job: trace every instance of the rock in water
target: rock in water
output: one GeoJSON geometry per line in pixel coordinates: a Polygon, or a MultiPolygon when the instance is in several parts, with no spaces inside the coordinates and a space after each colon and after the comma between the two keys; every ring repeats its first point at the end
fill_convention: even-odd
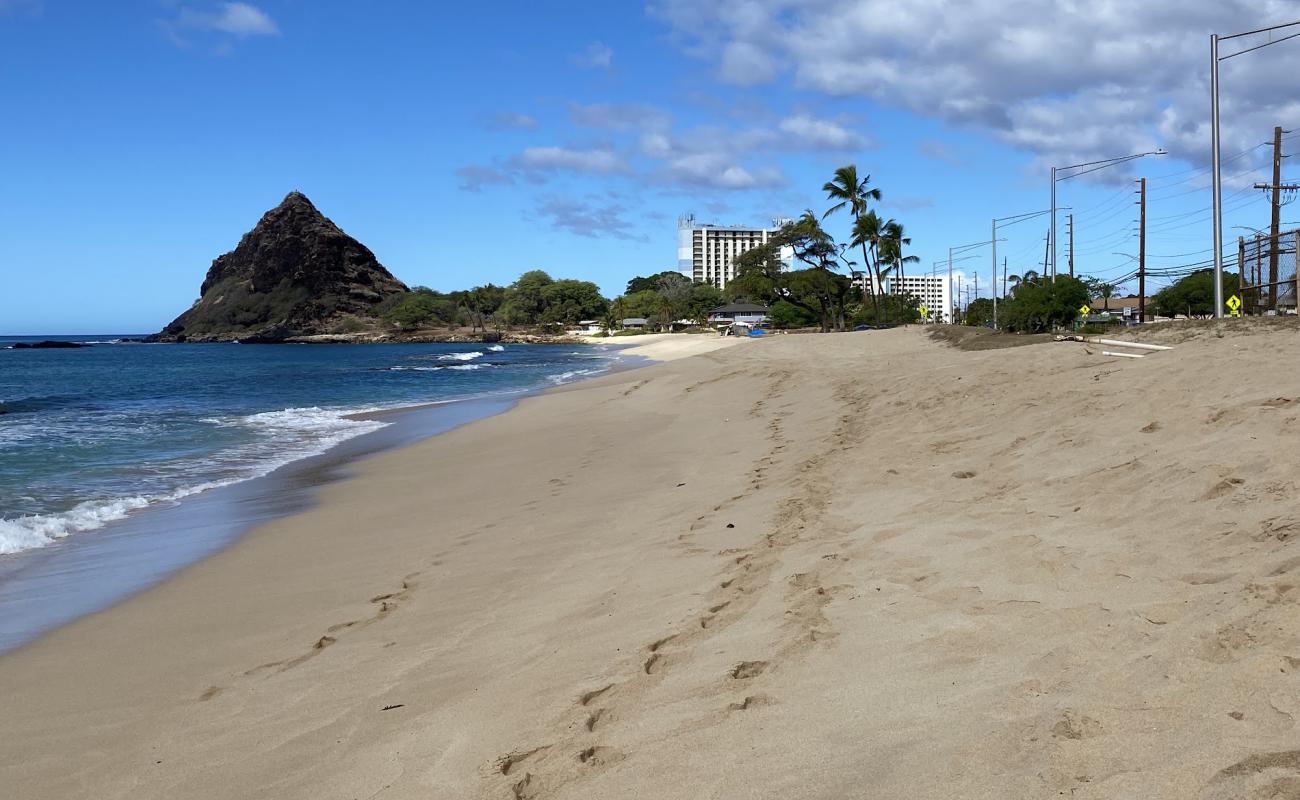
{"type": "Polygon", "coordinates": [[[214,260],[201,287],[201,299],[153,338],[159,341],[279,341],[288,337],[332,332],[344,319],[371,316],[376,305],[392,295],[406,292],[408,288],[380,264],[372,252],[320,213],[305,195],[295,191],[288,194],[280,205],[266,213],[254,228],[244,235],[236,248],[214,260]]]}

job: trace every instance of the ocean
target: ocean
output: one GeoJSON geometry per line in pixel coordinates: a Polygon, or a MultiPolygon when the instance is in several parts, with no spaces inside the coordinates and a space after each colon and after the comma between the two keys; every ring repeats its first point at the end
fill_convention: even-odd
{"type": "Polygon", "coordinates": [[[522,393],[608,371],[617,358],[613,350],[568,345],[427,344],[310,345],[168,344],[120,343],[124,335],[0,338],[0,556],[51,546],[66,539],[89,535],[116,521],[218,487],[252,479],[389,424],[353,415],[408,406],[522,393]],[[14,342],[43,339],[89,342],[92,346],[78,349],[12,349],[14,342]]]}

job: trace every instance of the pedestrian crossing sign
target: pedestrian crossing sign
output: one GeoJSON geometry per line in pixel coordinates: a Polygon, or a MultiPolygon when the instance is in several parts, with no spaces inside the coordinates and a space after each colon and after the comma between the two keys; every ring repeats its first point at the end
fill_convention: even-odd
{"type": "Polygon", "coordinates": [[[1231,295],[1226,302],[1226,303],[1231,315],[1235,317],[1240,316],[1240,311],[1242,304],[1241,299],[1235,295],[1231,295]]]}
{"type": "Polygon", "coordinates": [[[929,314],[929,310],[927,306],[921,305],[919,308],[920,315],[924,318],[928,318],[929,314]]]}
{"type": "Polygon", "coordinates": [[[1086,317],[1091,313],[1090,305],[1084,304],[1079,310],[1080,315],[1086,317]]]}

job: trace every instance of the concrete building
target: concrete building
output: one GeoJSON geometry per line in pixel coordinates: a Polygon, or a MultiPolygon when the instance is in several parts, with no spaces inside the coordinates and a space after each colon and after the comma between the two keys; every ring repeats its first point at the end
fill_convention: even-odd
{"type": "MultiPolygon", "coordinates": [[[[697,222],[693,214],[688,214],[678,219],[678,270],[696,282],[709,283],[721,290],[735,275],[734,258],[749,250],[766,243],[777,230],[789,220],[773,220],[771,228],[759,228],[740,226],[722,226],[697,222]]],[[[790,269],[793,261],[792,248],[782,248],[780,256],[785,269],[790,269]]]]}
{"type": "MultiPolygon", "coordinates": [[[[946,273],[932,275],[905,275],[901,280],[895,276],[888,276],[884,279],[886,293],[917,296],[921,305],[929,309],[928,322],[950,322],[952,294],[946,273]]],[[[861,277],[855,276],[853,281],[855,286],[861,289],[866,281],[861,277]]]]}

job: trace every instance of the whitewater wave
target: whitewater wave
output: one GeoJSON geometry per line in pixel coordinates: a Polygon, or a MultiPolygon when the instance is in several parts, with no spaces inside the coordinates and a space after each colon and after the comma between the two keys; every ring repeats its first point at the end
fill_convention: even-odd
{"type": "Polygon", "coordinates": [[[599,369],[594,369],[572,370],[557,374],[547,376],[548,380],[557,385],[565,384],[574,380],[608,371],[608,367],[599,369]]]}
{"type": "Polygon", "coordinates": [[[391,371],[404,372],[408,371],[425,372],[433,372],[447,370],[456,370],[460,371],[471,370],[475,370],[497,366],[496,364],[484,363],[473,363],[469,364],[442,365],[434,366],[424,366],[404,365],[381,368],[382,371],[391,371]]]}
{"type": "Polygon", "coordinates": [[[72,533],[100,528],[110,522],[124,518],[132,511],[150,505],[146,497],[132,497],[97,503],[92,501],[81,503],[68,511],[58,514],[35,515],[9,519],[0,519],[0,556],[45,546],[72,533]]]}
{"type": "Polygon", "coordinates": [[[493,352],[501,352],[505,350],[504,346],[497,344],[495,344],[488,347],[487,350],[493,352]]]}
{"type": "MultiPolygon", "coordinates": [[[[344,441],[386,426],[382,421],[352,419],[348,417],[378,409],[304,407],[225,418],[205,418],[203,422],[223,427],[237,426],[253,429],[265,434],[260,440],[233,448],[217,455],[224,477],[183,486],[166,492],[84,502],[64,512],[0,519],[0,556],[46,546],[75,533],[93,531],[147,507],[173,503],[186,497],[265,475],[291,462],[321,454],[344,441]]],[[[215,466],[210,458],[203,466],[215,466]]]]}
{"type": "Polygon", "coordinates": [[[470,351],[468,352],[458,352],[441,355],[437,357],[437,360],[444,361],[469,361],[484,356],[484,351],[470,351]]]}

